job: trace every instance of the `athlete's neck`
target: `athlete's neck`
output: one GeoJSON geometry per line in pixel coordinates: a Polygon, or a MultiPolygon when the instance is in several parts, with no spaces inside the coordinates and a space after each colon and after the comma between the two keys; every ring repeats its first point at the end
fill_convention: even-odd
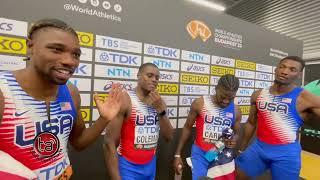
{"type": "Polygon", "coordinates": [[[214,104],[218,106],[219,107],[223,107],[218,103],[217,96],[215,93],[214,95],[210,95],[211,99],[213,103],[214,104]]]}
{"type": "Polygon", "coordinates": [[[296,85],[292,83],[288,84],[282,84],[275,82],[270,88],[270,93],[274,95],[282,95],[287,93],[293,90],[296,86],[296,85]]]}
{"type": "Polygon", "coordinates": [[[26,68],[21,70],[15,71],[13,73],[17,81],[23,90],[29,95],[35,99],[43,101],[51,101],[55,100],[57,95],[58,89],[58,85],[51,83],[49,80],[45,79],[34,70],[30,68],[26,68]]]}
{"type": "Polygon", "coordinates": [[[147,99],[149,96],[150,91],[148,91],[144,89],[143,89],[139,86],[138,86],[135,88],[136,94],[140,100],[140,101],[145,103],[147,99]]]}

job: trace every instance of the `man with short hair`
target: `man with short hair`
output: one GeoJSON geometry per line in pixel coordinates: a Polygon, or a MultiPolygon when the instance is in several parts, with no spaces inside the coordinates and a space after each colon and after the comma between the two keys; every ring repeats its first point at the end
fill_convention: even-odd
{"type": "Polygon", "coordinates": [[[302,74],[303,69],[305,65],[304,61],[300,57],[294,56],[289,56],[282,59],[277,66],[275,72],[275,79],[273,85],[264,89],[254,92],[251,97],[251,106],[248,120],[244,127],[244,135],[240,148],[240,152],[245,151],[236,159],[237,171],[237,179],[248,179],[260,175],[268,169],[271,170],[272,179],[277,180],[283,179],[298,180],[301,167],[301,147],[297,137],[299,128],[303,125],[304,122],[308,122],[309,116],[320,115],[320,98],[297,86],[295,82],[302,74]],[[248,148],[247,146],[255,131],[257,132],[257,138],[248,148]]]}
{"type": "Polygon", "coordinates": [[[196,134],[195,141],[192,147],[191,153],[192,171],[192,179],[197,180],[201,177],[205,177],[208,176],[208,169],[212,170],[213,173],[209,173],[211,178],[230,179],[234,179],[235,175],[234,170],[235,172],[233,157],[234,153],[232,149],[236,147],[236,135],[231,140],[225,140],[226,149],[221,154],[218,158],[225,159],[225,156],[228,156],[228,161],[221,162],[219,159],[215,162],[211,162],[205,157],[207,152],[212,148],[215,147],[215,143],[219,142],[223,131],[227,128],[232,128],[236,134],[239,132],[241,117],[241,112],[238,106],[233,103],[234,99],[239,86],[239,79],[233,75],[228,74],[221,77],[220,78],[216,87],[216,94],[208,96],[203,96],[194,100],[192,103],[186,122],[182,130],[182,134],[176,150],[174,162],[174,167],[176,174],[182,174],[183,164],[181,153],[184,145],[190,137],[193,125],[196,123],[196,134]]]}
{"type": "Polygon", "coordinates": [[[112,180],[135,180],[140,179],[147,180],[151,180],[155,179],[156,167],[156,159],[155,155],[158,141],[159,133],[163,135],[166,140],[171,140],[173,135],[173,129],[167,116],[166,109],[166,105],[159,94],[156,90],[160,76],[159,70],[157,66],[151,63],[146,63],[141,65],[138,72],[138,78],[137,87],[132,91],[128,91],[128,93],[120,99],[122,106],[119,114],[107,127],[105,139],[105,160],[109,174],[112,180]]]}
{"type": "Polygon", "coordinates": [[[114,87],[107,101],[103,101],[96,96],[95,99],[100,116],[96,122],[89,128],[86,129],[80,110],[80,96],[76,87],[71,84],[66,85],[67,81],[72,75],[78,66],[81,52],[77,34],[71,27],[61,20],[53,19],[43,19],[33,24],[28,34],[27,45],[28,66],[24,69],[11,72],[0,72],[0,179],[16,179],[21,178],[30,179],[34,178],[39,179],[69,179],[72,173],[66,145],[69,143],[77,150],[82,150],[96,140],[106,126],[116,115],[119,111],[121,105],[119,101],[122,92],[119,87],[114,87]]]}

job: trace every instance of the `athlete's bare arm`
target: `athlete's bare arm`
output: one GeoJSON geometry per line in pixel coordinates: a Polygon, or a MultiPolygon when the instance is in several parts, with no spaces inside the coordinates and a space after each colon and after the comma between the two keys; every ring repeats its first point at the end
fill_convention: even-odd
{"type": "Polygon", "coordinates": [[[320,96],[317,96],[311,93],[306,90],[303,90],[297,100],[297,108],[300,114],[306,123],[308,123],[312,124],[314,122],[310,122],[316,120],[320,120],[320,96]]]}
{"type": "Polygon", "coordinates": [[[104,154],[107,170],[111,179],[114,180],[119,180],[121,179],[119,169],[118,158],[118,154],[116,149],[119,144],[121,132],[122,124],[123,122],[131,112],[131,101],[129,96],[126,92],[123,97],[121,99],[122,102],[124,102],[120,110],[120,111],[114,120],[113,119],[111,123],[109,123],[106,129],[106,133],[104,137],[104,154]]]}
{"type": "Polygon", "coordinates": [[[81,150],[85,148],[97,139],[97,138],[105,128],[107,124],[111,121],[111,116],[113,119],[118,112],[120,108],[119,98],[121,95],[121,89],[116,89],[113,95],[109,95],[108,100],[104,101],[95,96],[95,101],[100,114],[100,116],[90,128],[85,128],[85,124],[82,117],[80,109],[81,101],[80,95],[76,87],[71,84],[68,85],[76,110],[77,114],[77,118],[74,123],[69,139],[72,146],[77,150],[81,150]],[[110,104],[116,105],[111,107],[110,104]]]}
{"type": "Polygon", "coordinates": [[[229,140],[225,140],[225,145],[229,148],[236,148],[238,137],[238,134],[239,136],[241,126],[240,126],[242,115],[240,108],[236,105],[235,106],[235,123],[233,127],[231,128],[233,129],[235,134],[234,138],[229,140]]]}
{"type": "Polygon", "coordinates": [[[257,121],[257,111],[256,102],[257,98],[261,91],[262,90],[257,90],[259,91],[255,91],[251,96],[251,103],[248,120],[245,124],[244,127],[243,137],[241,139],[241,144],[239,149],[243,151],[244,150],[247,148],[248,144],[252,137],[256,129],[257,121]]]}
{"type": "Polygon", "coordinates": [[[0,126],[1,124],[4,110],[4,97],[2,92],[0,89],[0,126]]]}
{"type": "MultiPolygon", "coordinates": [[[[191,106],[187,119],[182,130],[182,134],[179,141],[175,154],[177,155],[181,155],[181,152],[185,144],[189,138],[191,134],[192,130],[192,128],[196,120],[196,118],[200,113],[203,106],[203,97],[201,97],[196,99],[192,102],[191,106]]],[[[174,160],[174,169],[176,173],[177,174],[181,174],[183,168],[183,162],[181,157],[176,157],[174,160]],[[180,164],[182,167],[182,168],[178,168],[180,164]]]]}
{"type": "MultiPolygon", "coordinates": [[[[169,141],[173,139],[173,128],[169,120],[167,115],[159,115],[160,133],[167,141],[169,141]]],[[[149,97],[150,95],[150,104],[155,108],[158,113],[160,113],[166,110],[166,105],[157,91],[152,91],[154,92],[150,92],[149,97]]]]}

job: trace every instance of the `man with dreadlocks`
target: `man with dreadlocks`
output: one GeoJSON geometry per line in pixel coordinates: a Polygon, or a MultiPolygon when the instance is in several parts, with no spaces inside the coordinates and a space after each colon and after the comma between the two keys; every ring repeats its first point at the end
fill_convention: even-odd
{"type": "Polygon", "coordinates": [[[66,83],[78,66],[81,52],[77,34],[71,27],[62,21],[55,19],[43,19],[33,24],[28,34],[27,45],[28,66],[24,69],[11,72],[4,72],[0,74],[0,179],[69,179],[72,173],[66,145],[69,143],[77,150],[82,150],[94,141],[99,136],[106,126],[118,113],[121,105],[119,99],[122,94],[121,87],[114,87],[111,92],[107,101],[103,101],[96,96],[95,99],[100,116],[91,127],[86,129],[80,110],[80,96],[78,91],[75,86],[66,83]]]}
{"type": "MultiPolygon", "coordinates": [[[[220,140],[219,138],[222,134],[223,130],[227,128],[232,128],[236,134],[240,131],[241,112],[239,108],[235,105],[233,101],[239,86],[239,80],[233,75],[227,74],[220,78],[215,89],[216,91],[215,95],[207,96],[203,96],[194,100],[191,106],[190,111],[185,124],[183,128],[181,137],[176,150],[174,163],[174,167],[176,174],[182,174],[183,164],[181,154],[184,145],[190,136],[193,125],[196,123],[196,134],[195,141],[192,147],[191,153],[192,171],[192,179],[197,180],[201,177],[206,177],[209,169],[213,163],[205,158],[206,153],[215,146],[215,143],[220,140]]],[[[233,157],[231,162],[217,165],[211,177],[225,179],[234,179],[235,175],[235,167],[233,157]]],[[[231,149],[236,147],[236,135],[233,138],[224,142],[226,147],[231,149]]],[[[235,153],[231,151],[226,155],[231,156],[235,153]]]]}

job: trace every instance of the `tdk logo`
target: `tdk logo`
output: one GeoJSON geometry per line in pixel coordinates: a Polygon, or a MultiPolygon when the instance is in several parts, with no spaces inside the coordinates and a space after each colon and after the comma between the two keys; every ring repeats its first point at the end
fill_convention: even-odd
{"type": "Polygon", "coordinates": [[[177,50],[163,48],[161,47],[149,47],[148,49],[148,53],[161,56],[168,57],[178,58],[177,54],[177,50]]]}
{"type": "Polygon", "coordinates": [[[102,62],[108,62],[114,64],[120,64],[135,65],[139,66],[141,63],[141,58],[139,56],[127,54],[122,53],[110,52],[104,51],[100,53],[99,57],[99,61],[102,62]]]}
{"type": "Polygon", "coordinates": [[[117,77],[130,77],[131,75],[131,71],[130,69],[126,69],[114,67],[115,68],[108,68],[107,70],[107,74],[108,76],[117,77]]]}
{"type": "Polygon", "coordinates": [[[151,55],[159,56],[163,57],[167,57],[172,58],[179,59],[180,53],[179,55],[180,51],[178,49],[168,48],[164,47],[156,46],[145,44],[145,53],[151,55]]]}
{"type": "Polygon", "coordinates": [[[254,87],[254,80],[252,80],[240,79],[239,84],[240,87],[254,87]]]}

